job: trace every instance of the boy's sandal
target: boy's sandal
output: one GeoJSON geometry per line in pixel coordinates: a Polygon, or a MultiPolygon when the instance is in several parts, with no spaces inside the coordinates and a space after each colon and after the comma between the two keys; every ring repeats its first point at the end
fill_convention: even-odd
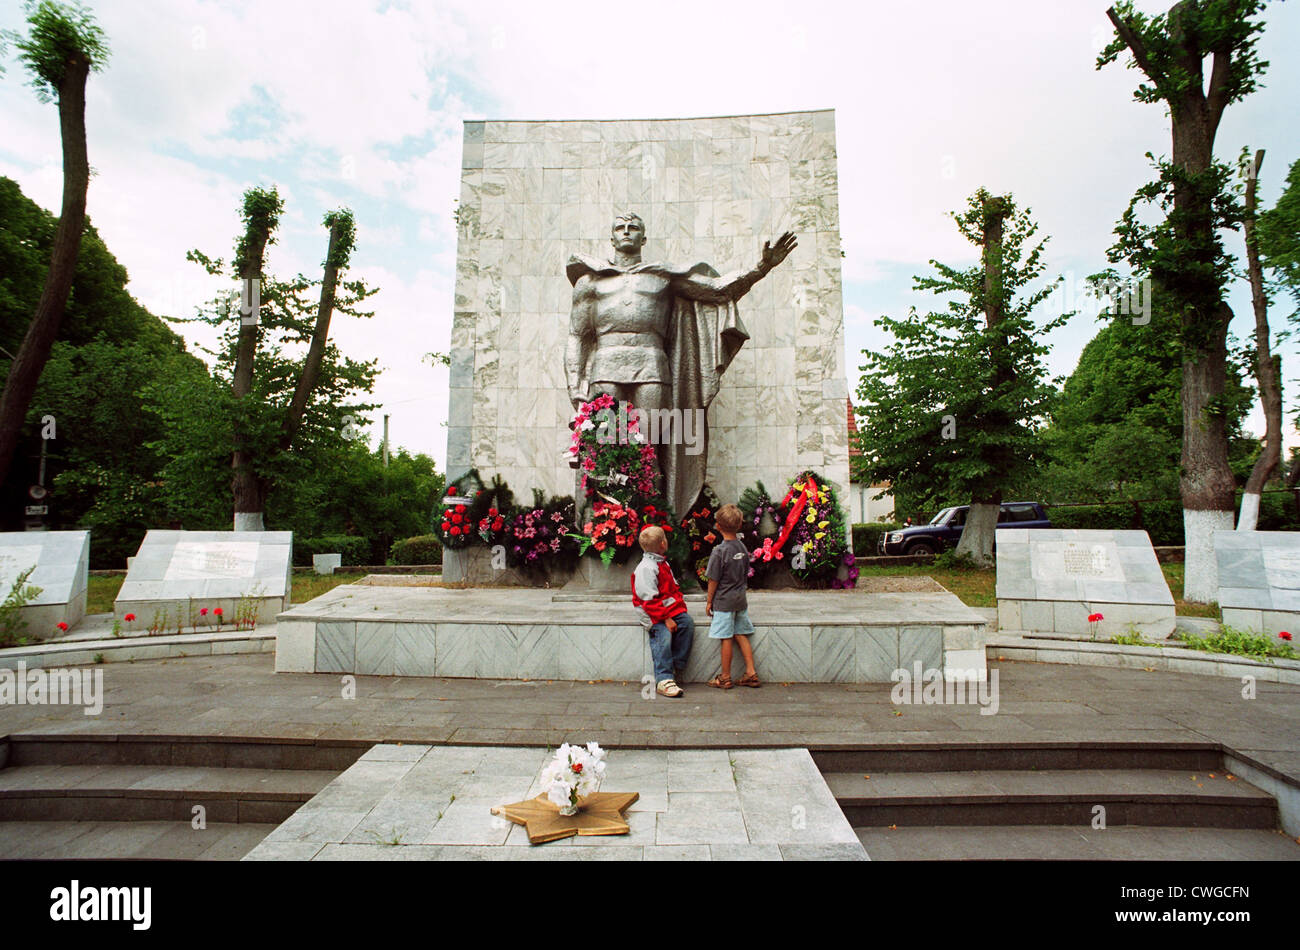
{"type": "Polygon", "coordinates": [[[712,679],[708,681],[708,686],[725,690],[730,689],[735,685],[732,680],[729,674],[720,673],[715,675],[712,679]]]}
{"type": "Polygon", "coordinates": [[[762,686],[756,673],[754,674],[747,674],[738,681],[737,685],[756,688],[762,686]]]}

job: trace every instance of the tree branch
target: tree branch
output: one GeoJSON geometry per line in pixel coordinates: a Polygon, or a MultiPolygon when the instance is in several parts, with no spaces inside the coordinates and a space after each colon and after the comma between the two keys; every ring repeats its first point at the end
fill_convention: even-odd
{"type": "Polygon", "coordinates": [[[1213,136],[1228,100],[1228,87],[1231,71],[1231,51],[1216,51],[1214,55],[1207,99],[1207,109],[1210,135],[1213,136]]]}
{"type": "Polygon", "coordinates": [[[1139,67],[1164,95],[1168,98],[1165,86],[1165,77],[1157,71],[1151,61],[1144,42],[1138,34],[1127,22],[1123,20],[1112,5],[1106,12],[1120,37],[1131,52],[1139,67]]]}

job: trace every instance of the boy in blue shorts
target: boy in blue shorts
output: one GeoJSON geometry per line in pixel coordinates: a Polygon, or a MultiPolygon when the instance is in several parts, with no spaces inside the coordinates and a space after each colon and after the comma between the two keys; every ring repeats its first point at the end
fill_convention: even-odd
{"type": "Polygon", "coordinates": [[[721,671],[707,685],[722,689],[730,689],[734,685],[730,676],[733,640],[738,642],[746,670],[738,685],[757,688],[761,685],[755,669],[750,637],[754,628],[747,615],[747,579],[750,562],[749,551],[737,535],[743,520],[742,512],[735,504],[728,504],[718,509],[715,525],[725,539],[713,549],[707,567],[708,587],[706,614],[712,618],[708,637],[721,640],[721,671]]]}

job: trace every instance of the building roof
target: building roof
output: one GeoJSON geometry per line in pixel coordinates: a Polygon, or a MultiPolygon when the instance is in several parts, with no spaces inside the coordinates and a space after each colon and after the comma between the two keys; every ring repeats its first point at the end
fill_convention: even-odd
{"type": "Polygon", "coordinates": [[[849,455],[850,459],[862,456],[861,451],[857,443],[858,430],[851,398],[846,398],[847,408],[847,418],[849,442],[849,455]]]}

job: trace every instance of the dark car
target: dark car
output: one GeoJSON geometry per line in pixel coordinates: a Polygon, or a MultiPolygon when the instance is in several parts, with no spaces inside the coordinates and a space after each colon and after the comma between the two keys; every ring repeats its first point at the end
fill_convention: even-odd
{"type": "MultiPolygon", "coordinates": [[[[941,510],[928,524],[913,526],[882,534],[878,543],[878,552],[883,555],[912,555],[938,553],[955,547],[959,541],[970,506],[958,506],[941,510]]],[[[1035,502],[1002,502],[997,528],[1050,528],[1051,524],[1043,505],[1035,502]]]]}

